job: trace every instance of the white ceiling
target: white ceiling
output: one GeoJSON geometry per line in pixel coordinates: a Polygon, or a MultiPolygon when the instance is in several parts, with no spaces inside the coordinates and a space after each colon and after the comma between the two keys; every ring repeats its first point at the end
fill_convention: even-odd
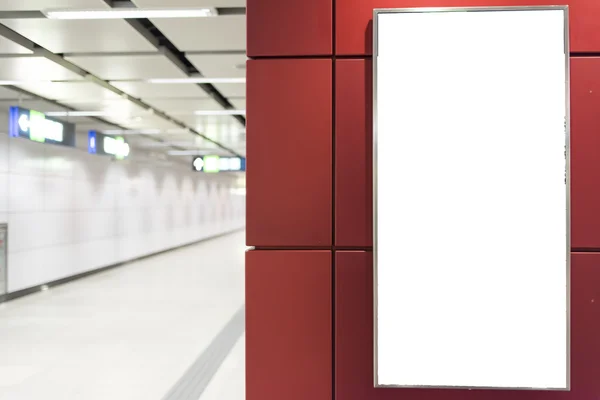
{"type": "Polygon", "coordinates": [[[114,86],[137,98],[147,99],[182,98],[201,98],[208,97],[206,93],[197,85],[191,84],[155,84],[143,82],[113,82],[114,86]]]}
{"type": "Polygon", "coordinates": [[[0,0],[0,10],[36,10],[48,8],[109,8],[103,0],[16,0],[0,0]]]}
{"type": "Polygon", "coordinates": [[[83,98],[105,99],[109,98],[119,98],[119,96],[96,84],[80,80],[77,82],[50,82],[21,84],[20,87],[28,91],[42,96],[45,98],[55,100],[63,100],[83,98]]]}
{"type": "Polygon", "coordinates": [[[187,57],[202,74],[207,77],[245,77],[246,56],[243,54],[234,54],[228,55],[218,54],[208,55],[204,54],[200,55],[190,54],[187,57]]]}
{"type": "MultiPolygon", "coordinates": [[[[191,128],[197,130],[241,154],[245,154],[245,127],[232,116],[195,116],[194,111],[223,110],[222,106],[195,83],[173,84],[148,83],[148,79],[180,79],[190,76],[124,20],[72,20],[20,19],[0,19],[2,24],[53,53],[64,56],[66,61],[106,81],[133,98],[137,98],[191,128]]],[[[101,111],[103,119],[119,125],[104,124],[93,118],[81,117],[69,117],[70,121],[78,124],[78,130],[150,129],[163,131],[157,135],[129,135],[130,140],[137,146],[148,146],[162,152],[170,150],[166,145],[157,146],[156,139],[175,144],[178,149],[212,149],[216,152],[216,146],[171,122],[149,112],[117,94],[44,57],[43,53],[33,53],[26,48],[0,35],[0,81],[18,81],[15,85],[22,89],[81,111],[101,111]]],[[[207,18],[155,19],[151,21],[205,78],[245,78],[246,21],[244,15],[207,18]]],[[[54,8],[90,9],[109,8],[103,0],[0,0],[0,11],[26,11],[54,8]]],[[[138,7],[245,7],[245,0],[133,0],[138,7]]],[[[0,85],[0,112],[7,112],[8,107],[16,104],[44,112],[62,110],[57,105],[23,95],[0,85]]],[[[233,106],[241,110],[245,109],[245,83],[222,83],[213,85],[233,106]]]]}
{"type": "Polygon", "coordinates": [[[14,80],[19,81],[36,79],[37,80],[82,80],[80,76],[45,58],[28,56],[18,57],[0,57],[0,80],[14,80]]]}
{"type": "Polygon", "coordinates": [[[34,53],[30,50],[0,36],[0,54],[31,54],[34,53]]]}
{"type": "MultiPolygon", "coordinates": [[[[15,101],[20,98],[24,99],[29,97],[28,96],[18,95],[20,94],[16,92],[8,89],[4,87],[0,86],[0,100],[5,101],[10,100],[15,101]]],[[[0,107],[4,107],[4,105],[0,105],[0,107]]]]}
{"type": "Polygon", "coordinates": [[[244,98],[241,98],[237,99],[232,99],[230,100],[233,105],[236,109],[246,109],[246,99],[244,98]]]}
{"type": "Polygon", "coordinates": [[[146,101],[153,106],[168,113],[180,115],[183,113],[193,114],[194,111],[202,111],[215,110],[219,109],[218,103],[214,100],[210,98],[178,98],[171,97],[167,98],[146,99],[146,101]]]}
{"type": "Polygon", "coordinates": [[[159,54],[155,55],[138,55],[106,56],[79,56],[65,57],[68,60],[105,80],[141,79],[162,78],[185,78],[185,74],[164,56],[159,54]]]}
{"type": "Polygon", "coordinates": [[[14,104],[10,104],[11,106],[16,105],[26,108],[37,110],[41,112],[45,112],[56,111],[56,106],[50,103],[41,100],[29,99],[22,99],[21,101],[14,104]]]}
{"type": "Polygon", "coordinates": [[[246,97],[246,85],[241,83],[216,83],[214,86],[224,95],[227,97],[240,98],[246,97]]]}
{"type": "Polygon", "coordinates": [[[99,52],[117,52],[150,51],[156,50],[145,39],[124,21],[120,20],[64,20],[32,19],[4,20],[0,22],[15,31],[54,53],[73,53],[90,51],[99,52]]]}
{"type": "Polygon", "coordinates": [[[238,50],[245,50],[246,46],[246,21],[245,16],[223,16],[216,18],[208,18],[200,19],[186,18],[164,19],[156,19],[152,21],[181,51],[238,50]]]}

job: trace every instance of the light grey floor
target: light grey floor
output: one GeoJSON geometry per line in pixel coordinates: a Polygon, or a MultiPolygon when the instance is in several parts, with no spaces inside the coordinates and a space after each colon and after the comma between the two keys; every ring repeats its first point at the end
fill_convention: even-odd
{"type": "MultiPolygon", "coordinates": [[[[239,233],[158,256],[0,305],[0,399],[21,400],[138,400],[160,400],[171,390],[243,305],[244,293],[244,233],[239,233]]],[[[200,396],[200,400],[244,400],[244,340],[243,335],[236,343],[200,396]]]]}
{"type": "Polygon", "coordinates": [[[201,397],[201,400],[245,400],[245,336],[242,336],[221,366],[204,393],[201,397]]]}

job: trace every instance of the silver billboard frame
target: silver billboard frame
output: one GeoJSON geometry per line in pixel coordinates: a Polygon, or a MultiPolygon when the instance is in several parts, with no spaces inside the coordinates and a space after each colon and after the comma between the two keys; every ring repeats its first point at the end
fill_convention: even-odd
{"type": "Polygon", "coordinates": [[[372,99],[373,133],[372,161],[373,175],[373,294],[373,376],[375,388],[404,388],[488,390],[548,391],[552,392],[571,391],[571,352],[570,348],[571,336],[571,317],[570,313],[571,303],[571,223],[570,219],[571,209],[570,188],[570,68],[569,19],[569,6],[526,6],[496,7],[458,7],[404,8],[381,8],[373,10],[373,41],[372,72],[373,95],[372,99]],[[552,388],[506,387],[428,386],[382,385],[378,383],[378,345],[377,341],[378,325],[378,307],[377,300],[378,296],[377,253],[377,223],[378,219],[377,206],[377,182],[378,141],[377,112],[377,69],[378,47],[378,16],[382,14],[407,13],[465,12],[514,11],[557,11],[563,11],[564,17],[565,94],[565,174],[567,239],[566,244],[567,255],[566,276],[567,286],[566,290],[567,310],[566,320],[567,330],[566,338],[567,360],[567,367],[566,388],[552,388]]]}

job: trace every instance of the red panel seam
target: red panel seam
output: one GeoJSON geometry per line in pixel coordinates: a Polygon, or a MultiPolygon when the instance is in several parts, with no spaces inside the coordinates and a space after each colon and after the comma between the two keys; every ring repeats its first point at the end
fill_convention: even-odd
{"type": "Polygon", "coordinates": [[[372,55],[362,55],[356,54],[358,55],[337,55],[333,56],[329,55],[296,55],[274,56],[268,56],[270,55],[262,56],[255,56],[249,58],[255,60],[266,60],[275,59],[273,60],[282,59],[332,59],[332,57],[338,59],[372,59],[372,55]]]}
{"type": "Polygon", "coordinates": [[[252,250],[265,251],[330,251],[334,252],[341,251],[371,251],[374,249],[372,247],[350,246],[252,246],[252,250]]]}
{"type": "MultiPolygon", "coordinates": [[[[341,252],[369,252],[373,251],[373,246],[299,246],[254,246],[251,250],[258,251],[322,251],[341,252]]],[[[579,253],[583,254],[596,253],[600,254],[600,248],[572,248],[570,253],[579,253]]]]}
{"type": "Polygon", "coordinates": [[[596,57],[600,57],[600,52],[570,52],[570,57],[586,58],[590,57],[591,58],[596,57]]]}
{"type": "Polygon", "coordinates": [[[254,246],[254,250],[263,251],[333,251],[331,246],[254,246]]]}
{"type": "Polygon", "coordinates": [[[336,379],[336,324],[336,249],[336,155],[336,119],[337,115],[336,104],[336,90],[337,86],[336,77],[336,55],[337,51],[336,46],[336,0],[332,0],[331,4],[332,8],[331,17],[332,15],[332,32],[331,36],[332,44],[332,112],[332,182],[332,214],[331,271],[331,319],[331,344],[332,348],[331,361],[332,370],[331,375],[331,392],[332,400],[336,400],[336,389],[335,385],[336,379]]]}
{"type": "Polygon", "coordinates": [[[600,253],[600,248],[572,248],[571,251],[573,253],[600,253]]]}
{"type": "Polygon", "coordinates": [[[282,55],[278,55],[276,56],[257,56],[251,57],[251,59],[256,60],[268,60],[272,59],[276,60],[283,59],[330,59],[333,57],[330,55],[286,55],[280,56],[282,55]]]}

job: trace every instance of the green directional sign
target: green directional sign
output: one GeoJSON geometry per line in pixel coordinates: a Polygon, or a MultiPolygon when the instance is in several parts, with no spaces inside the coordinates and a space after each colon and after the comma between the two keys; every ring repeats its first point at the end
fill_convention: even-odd
{"type": "Polygon", "coordinates": [[[192,166],[195,171],[208,173],[231,172],[242,172],[246,170],[246,159],[241,157],[223,157],[215,155],[203,156],[195,157],[192,162],[192,166]]]}

